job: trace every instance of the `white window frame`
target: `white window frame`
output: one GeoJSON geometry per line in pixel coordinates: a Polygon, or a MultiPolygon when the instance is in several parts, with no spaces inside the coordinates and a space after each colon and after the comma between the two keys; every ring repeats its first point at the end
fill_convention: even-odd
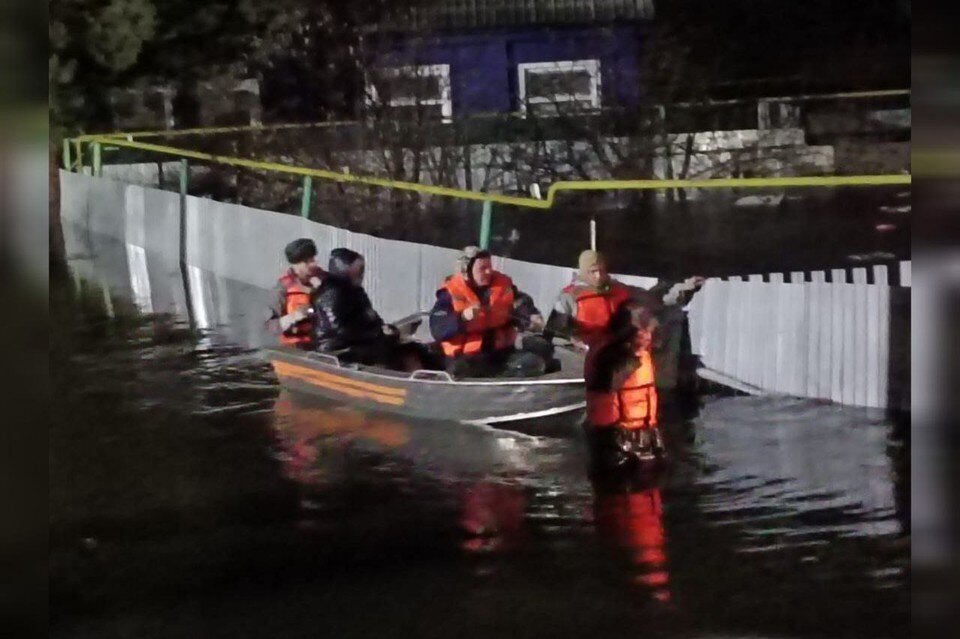
{"type": "MultiPolygon", "coordinates": [[[[434,76],[440,78],[441,94],[439,98],[429,98],[425,99],[414,96],[406,97],[391,97],[382,106],[392,107],[397,106],[440,105],[443,122],[449,122],[452,117],[452,97],[449,64],[435,64],[433,65],[416,65],[379,68],[374,72],[382,76],[395,77],[407,76],[412,77],[434,76]]],[[[381,104],[375,82],[368,82],[368,103],[375,105],[381,104]]]]}
{"type": "Polygon", "coordinates": [[[800,103],[787,100],[759,99],[758,104],[758,119],[757,126],[758,130],[766,130],[786,128],[801,128],[801,118],[800,103]],[[796,120],[794,127],[772,126],[772,112],[776,109],[778,125],[784,120],[796,120]]]}
{"type": "Polygon", "coordinates": [[[522,63],[517,65],[518,80],[518,91],[521,114],[526,117],[528,104],[564,102],[579,102],[588,101],[592,108],[599,109],[601,105],[601,84],[600,63],[598,59],[573,60],[529,63],[522,63]],[[526,77],[528,73],[550,73],[564,70],[566,72],[587,71],[591,79],[590,92],[578,94],[566,94],[551,96],[532,96],[528,98],[526,94],[526,77]]]}

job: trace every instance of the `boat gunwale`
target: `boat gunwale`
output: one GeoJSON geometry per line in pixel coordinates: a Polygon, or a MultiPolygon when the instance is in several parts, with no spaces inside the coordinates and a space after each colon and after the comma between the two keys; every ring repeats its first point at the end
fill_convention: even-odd
{"type": "Polygon", "coordinates": [[[312,358],[308,352],[297,351],[278,347],[267,347],[262,350],[268,353],[279,353],[314,368],[318,368],[328,372],[339,371],[349,372],[356,375],[392,381],[409,385],[415,384],[442,385],[457,387],[468,387],[472,386],[485,387],[512,386],[566,386],[586,383],[584,378],[522,379],[489,379],[469,378],[461,380],[430,379],[414,378],[397,374],[386,374],[375,372],[370,369],[387,370],[378,367],[333,365],[316,358],[312,358]]]}

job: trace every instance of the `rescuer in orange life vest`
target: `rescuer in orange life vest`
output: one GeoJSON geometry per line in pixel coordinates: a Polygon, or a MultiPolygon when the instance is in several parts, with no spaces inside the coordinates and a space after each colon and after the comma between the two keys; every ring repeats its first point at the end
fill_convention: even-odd
{"type": "Polygon", "coordinates": [[[627,300],[635,299],[654,312],[659,312],[663,305],[662,297],[655,292],[623,284],[610,277],[607,261],[602,253],[592,250],[584,250],[578,258],[578,272],[573,282],[562,290],[547,323],[547,328],[551,333],[571,339],[580,346],[590,347],[605,336],[611,317],[616,309],[627,300]]]}
{"type": "Polygon", "coordinates": [[[282,344],[305,350],[315,350],[315,331],[312,302],[314,295],[327,275],[316,263],[317,249],[315,243],[308,238],[300,238],[289,243],[285,248],[285,255],[291,266],[278,280],[267,324],[275,333],[279,333],[282,344]]]}
{"type": "Polygon", "coordinates": [[[658,427],[658,397],[655,382],[655,369],[651,348],[657,323],[652,313],[638,302],[631,300],[620,305],[611,318],[608,333],[591,347],[586,357],[584,374],[586,391],[587,429],[593,470],[597,472],[627,470],[664,456],[665,448],[658,427]]]}
{"type": "Polygon", "coordinates": [[[435,305],[430,313],[430,330],[433,337],[442,347],[446,370],[456,377],[521,376],[534,376],[542,374],[548,366],[543,355],[514,348],[519,330],[539,330],[543,328],[542,317],[529,296],[519,291],[509,277],[493,269],[491,255],[486,251],[467,246],[459,263],[462,271],[448,278],[437,292],[435,305]]]}

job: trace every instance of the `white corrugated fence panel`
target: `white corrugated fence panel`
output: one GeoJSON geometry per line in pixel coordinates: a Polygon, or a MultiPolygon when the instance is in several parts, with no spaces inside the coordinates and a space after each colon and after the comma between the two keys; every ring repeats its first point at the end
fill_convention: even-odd
{"type": "MultiPolygon", "coordinates": [[[[688,308],[692,346],[707,367],[767,391],[827,399],[853,404],[881,407],[886,404],[889,346],[889,291],[886,265],[872,266],[874,284],[868,284],[868,269],[852,268],[850,284],[845,269],[832,269],[829,284],[824,271],[811,272],[809,284],[803,272],[791,272],[787,284],[783,273],[772,273],[766,283],[761,275],[708,280],[688,308]]],[[[186,204],[188,276],[196,320],[201,327],[213,326],[225,316],[224,309],[213,307],[225,297],[210,289],[219,280],[203,276],[207,272],[268,290],[287,266],[282,249],[294,237],[310,237],[317,243],[321,264],[332,249],[341,246],[361,252],[368,261],[366,287],[376,307],[388,321],[433,306],[435,292],[456,268],[457,250],[372,237],[312,222],[299,217],[188,196],[186,204]]],[[[61,171],[63,221],[122,240],[127,246],[128,285],[143,308],[151,308],[153,295],[144,265],[145,250],[179,258],[179,194],[61,171]]],[[[498,258],[495,263],[532,297],[545,316],[549,314],[560,290],[572,280],[573,268],[498,258]]],[[[658,280],[639,276],[616,276],[626,284],[648,288],[658,280]]],[[[83,237],[66,228],[65,232],[73,251],[83,251],[83,237]]],[[[900,262],[901,285],[910,286],[910,262],[900,262]]],[[[165,309],[171,302],[157,299],[165,309]]]]}

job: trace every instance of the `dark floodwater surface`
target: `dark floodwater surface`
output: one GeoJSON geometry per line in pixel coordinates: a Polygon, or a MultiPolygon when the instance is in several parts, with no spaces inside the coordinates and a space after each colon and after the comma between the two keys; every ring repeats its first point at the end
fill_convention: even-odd
{"type": "Polygon", "coordinates": [[[583,446],[578,438],[542,439],[450,422],[417,423],[287,394],[255,351],[232,342],[223,331],[198,329],[171,315],[147,314],[88,280],[65,277],[52,285],[51,366],[58,399],[51,434],[51,571],[52,635],[67,637],[403,637],[906,636],[909,616],[908,446],[881,414],[806,401],[741,397],[707,398],[692,421],[666,424],[671,459],[663,472],[628,486],[593,486],[585,475],[583,446]]]}

